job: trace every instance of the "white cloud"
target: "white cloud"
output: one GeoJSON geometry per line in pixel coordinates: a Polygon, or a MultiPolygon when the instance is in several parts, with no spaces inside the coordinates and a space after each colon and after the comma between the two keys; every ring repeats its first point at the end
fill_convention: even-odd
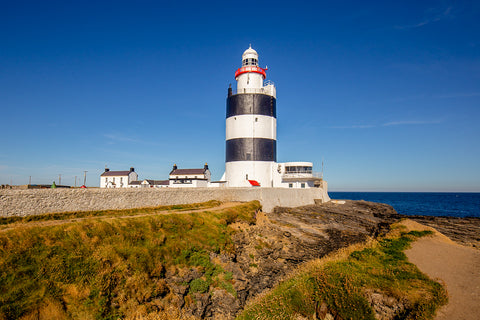
{"type": "Polygon", "coordinates": [[[438,124],[442,122],[442,120],[405,120],[401,121],[396,121],[388,122],[381,125],[385,127],[387,126],[391,126],[408,125],[415,125],[434,124],[438,124]]]}
{"type": "Polygon", "coordinates": [[[414,24],[399,26],[395,26],[396,29],[410,29],[422,27],[431,23],[437,22],[442,20],[454,18],[452,5],[442,10],[434,9],[430,9],[428,14],[426,18],[419,22],[414,24]]]}
{"type": "Polygon", "coordinates": [[[370,128],[387,127],[391,126],[414,125],[419,125],[438,124],[443,122],[443,120],[439,119],[436,119],[432,120],[408,120],[392,121],[377,125],[351,125],[335,126],[331,126],[327,128],[336,129],[366,129],[370,128]]]}
{"type": "Polygon", "coordinates": [[[480,96],[480,92],[473,92],[469,93],[456,93],[439,95],[435,95],[434,98],[464,98],[480,96]]]}
{"type": "Polygon", "coordinates": [[[374,125],[349,125],[345,126],[332,126],[328,128],[337,129],[363,129],[377,127],[374,125]]]}
{"type": "Polygon", "coordinates": [[[108,133],[103,136],[110,140],[120,142],[140,142],[139,140],[128,137],[125,136],[120,134],[114,133],[108,133]]]}

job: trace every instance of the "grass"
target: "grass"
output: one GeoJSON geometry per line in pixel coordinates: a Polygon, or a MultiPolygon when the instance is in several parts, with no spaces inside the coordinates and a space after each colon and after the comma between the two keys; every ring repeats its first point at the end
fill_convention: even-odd
{"type": "MultiPolygon", "coordinates": [[[[233,248],[231,223],[237,221],[254,222],[254,212],[261,206],[255,201],[219,211],[146,216],[105,220],[94,218],[54,226],[32,227],[21,226],[0,233],[0,319],[28,319],[32,318],[66,319],[70,318],[89,319],[126,319],[153,313],[168,304],[172,295],[164,279],[167,270],[184,270],[195,267],[203,275],[188,284],[190,292],[208,292],[215,287],[220,287],[234,294],[231,275],[209,259],[210,252],[222,253],[231,252],[233,248]]],[[[133,214],[151,213],[157,210],[165,210],[165,207],[129,210],[133,214]]],[[[185,206],[170,206],[171,210],[198,208],[204,204],[195,207],[185,206]]],[[[83,216],[95,217],[97,212],[87,213],[83,216]]],[[[111,213],[125,215],[125,209],[111,213]]],[[[52,219],[51,214],[42,219],[52,219]]],[[[102,216],[111,212],[102,211],[102,216]]],[[[69,218],[70,213],[63,216],[69,218]]]]}
{"type": "Polygon", "coordinates": [[[398,301],[403,301],[405,308],[396,315],[398,319],[431,319],[437,308],[447,302],[446,290],[438,283],[431,280],[419,271],[416,266],[408,262],[406,256],[403,252],[416,238],[431,233],[430,231],[420,232],[414,231],[407,233],[403,233],[395,238],[386,238],[381,240],[373,246],[352,252],[344,259],[338,259],[331,261],[318,261],[308,264],[302,271],[280,284],[274,289],[245,308],[238,318],[243,320],[252,319],[294,319],[298,316],[306,317],[310,319],[319,314],[322,304],[337,319],[375,319],[373,309],[367,298],[368,292],[379,292],[386,296],[394,298],[398,301]]]}
{"type": "Polygon", "coordinates": [[[125,216],[141,214],[153,214],[162,211],[183,211],[199,209],[206,209],[218,206],[220,202],[212,199],[211,201],[200,203],[177,205],[150,207],[128,209],[110,210],[82,211],[77,211],[53,213],[26,216],[22,217],[17,216],[13,217],[0,217],[0,225],[4,225],[14,223],[23,223],[35,221],[61,220],[78,218],[108,216],[125,216]]]}

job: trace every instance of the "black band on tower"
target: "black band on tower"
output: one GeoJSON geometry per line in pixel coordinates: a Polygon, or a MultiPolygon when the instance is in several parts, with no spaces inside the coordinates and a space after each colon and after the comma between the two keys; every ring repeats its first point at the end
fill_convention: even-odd
{"type": "Polygon", "coordinates": [[[253,114],[270,116],[276,118],[276,99],[270,95],[262,94],[238,94],[227,97],[227,108],[226,117],[228,118],[232,116],[248,114],[253,114]]]}
{"type": "Polygon", "coordinates": [[[259,138],[239,138],[235,139],[231,139],[226,141],[226,162],[237,161],[271,161],[276,162],[276,140],[271,139],[259,138]]]}

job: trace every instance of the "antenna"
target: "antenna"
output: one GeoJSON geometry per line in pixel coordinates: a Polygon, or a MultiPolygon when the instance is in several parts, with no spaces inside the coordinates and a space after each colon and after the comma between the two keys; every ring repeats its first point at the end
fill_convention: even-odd
{"type": "Polygon", "coordinates": [[[322,157],[322,171],[321,176],[323,180],[324,170],[324,160],[322,157]]]}

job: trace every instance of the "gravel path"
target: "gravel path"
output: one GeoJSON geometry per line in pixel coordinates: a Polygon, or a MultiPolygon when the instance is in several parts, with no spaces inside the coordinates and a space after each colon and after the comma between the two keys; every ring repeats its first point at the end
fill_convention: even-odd
{"type": "MultiPolygon", "coordinates": [[[[475,320],[480,319],[480,250],[460,245],[452,241],[440,233],[436,232],[434,236],[422,238],[416,241],[412,244],[412,248],[405,251],[409,261],[417,265],[420,270],[434,279],[438,279],[446,285],[449,297],[449,302],[437,312],[436,320],[475,320]]],[[[422,231],[422,227],[414,228],[422,231]]]]}

